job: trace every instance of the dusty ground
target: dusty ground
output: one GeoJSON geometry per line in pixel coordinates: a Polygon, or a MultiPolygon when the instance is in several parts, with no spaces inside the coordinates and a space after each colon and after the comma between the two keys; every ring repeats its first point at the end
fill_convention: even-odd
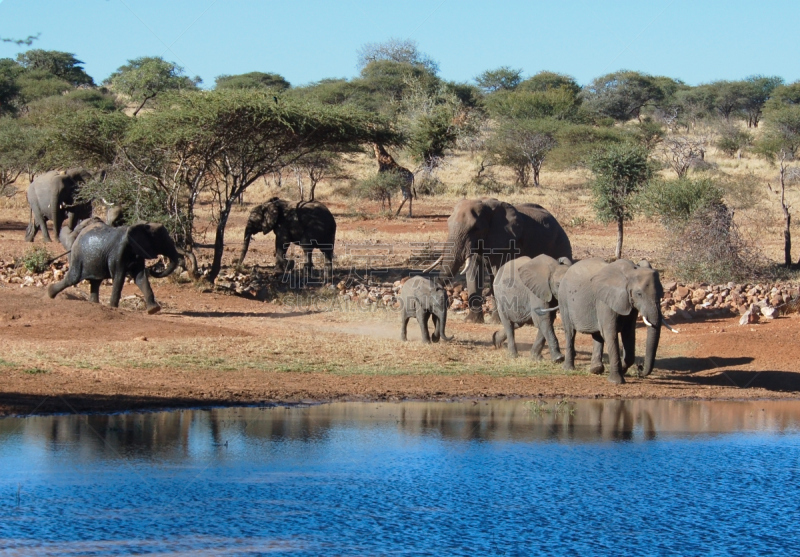
{"type": "MultiPolygon", "coordinates": [[[[518,333],[521,357],[515,360],[490,345],[491,334],[499,325],[470,325],[451,312],[447,330],[457,338],[450,344],[422,346],[414,320],[409,325],[409,343],[399,341],[399,317],[387,311],[366,311],[356,306],[331,306],[331,290],[310,291],[316,302],[293,306],[288,296],[265,302],[219,293],[171,279],[151,281],[164,311],[152,317],[145,314],[135,286],[125,285],[121,309],[89,304],[87,285],[66,290],[55,300],[48,299],[43,287],[0,286],[0,414],[95,411],[272,402],[397,399],[443,399],[489,397],[800,398],[800,316],[794,315],[757,325],[739,326],[735,317],[678,324],[682,334],[663,333],[655,373],[647,379],[629,378],[625,386],[612,386],[605,377],[586,374],[591,339],[578,335],[578,371],[567,374],[556,364],[531,361],[525,353],[535,336],[535,329],[525,328],[518,333]]],[[[347,246],[393,246],[384,260],[389,267],[407,267],[416,242],[442,242],[446,236],[446,219],[458,197],[422,198],[415,204],[415,218],[375,218],[376,205],[358,205],[323,189],[323,199],[337,216],[337,281],[363,263],[347,246]]],[[[524,199],[544,204],[564,223],[578,258],[612,255],[615,231],[591,220],[587,191],[576,177],[529,193],[524,199]]],[[[22,194],[0,204],[0,259],[7,261],[25,254],[32,246],[22,241],[29,211],[22,194]]],[[[626,226],[626,257],[657,259],[663,229],[644,218],[626,226]]],[[[226,238],[225,265],[236,257],[245,219],[252,204],[276,192],[265,187],[248,194],[247,205],[235,208],[226,238]]],[[[258,236],[252,242],[245,264],[273,265],[274,238],[258,236]]],[[[197,251],[201,264],[210,261],[212,232],[200,226],[197,236],[202,245],[197,251]]],[[[101,300],[107,304],[110,287],[101,288],[101,300]]],[[[524,200],[517,194],[501,197],[515,203],[524,200]]],[[[53,256],[61,252],[59,244],[48,245],[53,256]]],[[[767,251],[778,253],[778,241],[767,251]]],[[[758,226],[763,238],[773,237],[758,226]]]]}

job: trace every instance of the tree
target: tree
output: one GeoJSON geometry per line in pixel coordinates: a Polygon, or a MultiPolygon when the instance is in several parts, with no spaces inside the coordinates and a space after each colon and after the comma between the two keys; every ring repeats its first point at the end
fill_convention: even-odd
{"type": "Polygon", "coordinates": [[[575,120],[580,102],[568,89],[559,88],[542,91],[533,91],[520,89],[513,91],[499,91],[486,98],[485,103],[487,112],[494,118],[521,119],[555,118],[561,120],[575,120]]]}
{"type": "Polygon", "coordinates": [[[670,168],[676,172],[678,178],[684,177],[692,166],[698,161],[704,160],[705,152],[709,142],[708,138],[704,135],[694,136],[675,134],[671,134],[664,138],[660,145],[660,154],[664,161],[670,168]]]}
{"type": "Polygon", "coordinates": [[[426,54],[419,51],[416,40],[391,38],[383,43],[367,43],[358,50],[357,68],[361,71],[371,63],[381,61],[388,61],[422,67],[431,74],[437,74],[439,69],[438,64],[426,54]]]}
{"type": "Polygon", "coordinates": [[[491,93],[502,90],[507,91],[513,90],[519,85],[522,80],[521,78],[522,70],[513,69],[507,66],[503,66],[495,70],[487,70],[474,79],[484,93],[491,93]]]}
{"type": "MultiPolygon", "coordinates": [[[[791,208],[786,199],[786,190],[798,176],[797,170],[789,165],[795,158],[800,147],[800,104],[784,104],[767,111],[765,115],[766,132],[757,146],[757,150],[771,162],[777,160],[779,167],[779,179],[776,193],[778,197],[784,219],[784,263],[786,267],[792,267],[791,247],[791,208]]],[[[771,192],[772,187],[768,185],[771,192]]]]}
{"type": "Polygon", "coordinates": [[[26,71],[20,75],[17,81],[19,88],[19,96],[22,103],[28,104],[34,101],[49,97],[61,95],[73,89],[73,85],[68,81],[46,71],[38,69],[26,71]]]}
{"type": "Polygon", "coordinates": [[[487,143],[487,150],[496,163],[510,168],[515,172],[517,184],[523,187],[527,186],[532,175],[534,187],[540,187],[540,171],[547,155],[557,144],[556,137],[559,125],[557,121],[548,119],[538,120],[510,120],[501,124],[487,143]]]}
{"type": "Polygon", "coordinates": [[[637,72],[624,70],[602,76],[595,79],[583,89],[582,96],[585,104],[592,110],[601,115],[623,122],[640,117],[641,109],[649,103],[660,101],[664,98],[664,91],[660,88],[656,79],[651,76],[637,72]]]}
{"type": "Polygon", "coordinates": [[[35,49],[17,55],[17,60],[24,68],[30,71],[36,71],[54,76],[69,83],[73,87],[85,85],[94,86],[94,81],[81,67],[84,63],[76,58],[74,54],[57,51],[50,51],[35,49]]]}
{"type": "Polygon", "coordinates": [[[576,99],[582,90],[579,84],[570,76],[548,71],[543,71],[523,81],[519,85],[519,89],[524,91],[541,92],[560,89],[566,90],[571,93],[576,99]]]}
{"type": "Polygon", "coordinates": [[[160,57],[143,57],[131,60],[116,71],[105,81],[114,91],[127,95],[135,102],[139,103],[133,114],[135,116],[139,113],[146,103],[167,91],[174,90],[194,90],[202,80],[198,77],[191,79],[183,74],[183,68],[160,57]]]}
{"type": "Polygon", "coordinates": [[[10,58],[4,58],[0,60],[0,115],[16,112],[16,107],[14,103],[20,93],[20,87],[17,80],[24,69],[18,64],[10,58]]]}
{"type": "Polygon", "coordinates": [[[639,145],[629,144],[619,144],[594,154],[589,161],[589,166],[595,176],[593,191],[595,199],[594,207],[600,220],[605,223],[617,222],[617,243],[615,253],[617,260],[622,257],[624,222],[633,219],[635,194],[652,178],[653,170],[648,158],[648,151],[639,145]]]}
{"type": "Polygon", "coordinates": [[[268,89],[278,91],[283,91],[289,89],[292,85],[282,76],[275,73],[252,72],[248,73],[235,75],[224,75],[218,76],[215,80],[215,89],[268,89]]]}
{"type": "Polygon", "coordinates": [[[783,83],[783,78],[776,76],[769,77],[759,76],[752,76],[739,83],[740,97],[740,106],[748,123],[748,127],[758,127],[764,105],[767,101],[774,90],[783,83]]]}
{"type": "Polygon", "coordinates": [[[22,174],[29,170],[30,166],[35,163],[37,156],[37,130],[29,125],[25,125],[20,119],[7,117],[0,117],[0,195],[10,195],[16,190],[12,186],[22,174]]]}

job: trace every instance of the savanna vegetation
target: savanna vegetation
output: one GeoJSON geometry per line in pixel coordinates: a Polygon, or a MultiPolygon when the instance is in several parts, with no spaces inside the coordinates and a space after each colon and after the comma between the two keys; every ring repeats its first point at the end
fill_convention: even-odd
{"type": "Polygon", "coordinates": [[[415,173],[416,189],[422,196],[455,198],[467,195],[528,196],[533,192],[551,191],[553,213],[567,226],[579,227],[588,222],[613,223],[617,230],[616,258],[624,256],[624,224],[641,217],[663,228],[663,265],[698,280],[742,278],[791,267],[799,255],[792,252],[792,201],[798,200],[796,159],[800,145],[800,83],[786,83],[778,76],[755,76],[691,86],[673,78],[625,70],[601,76],[582,86],[569,76],[547,70],[527,77],[521,69],[502,67],[482,72],[470,83],[454,83],[440,77],[437,63],[409,40],[365,45],[358,53],[359,75],[350,79],[327,79],[295,86],[278,74],[259,71],[217,77],[213,87],[203,88],[200,78],[187,76],[180,66],[155,56],[130,59],[100,83],[86,73],[75,54],[34,49],[0,61],[0,189],[9,196],[42,171],[85,165],[98,178],[84,188],[86,196],[122,205],[126,221],[146,220],[164,223],[187,251],[197,247],[198,209],[201,203],[213,230],[213,255],[204,275],[212,281],[221,273],[229,216],[249,190],[268,188],[284,197],[313,200],[318,184],[324,184],[326,195],[388,207],[401,188],[390,176],[378,177],[371,144],[388,146],[415,173]],[[777,225],[782,257],[759,250],[757,239],[777,225]],[[580,209],[570,214],[558,210],[565,197],[580,199],[580,209]],[[727,243],[716,251],[706,248],[721,237],[727,243]],[[713,253],[698,264],[698,252],[713,253]]]}

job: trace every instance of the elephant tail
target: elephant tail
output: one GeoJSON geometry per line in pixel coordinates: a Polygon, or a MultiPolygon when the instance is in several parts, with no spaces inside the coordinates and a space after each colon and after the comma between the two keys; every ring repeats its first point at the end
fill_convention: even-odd
{"type": "Polygon", "coordinates": [[[534,308],[534,310],[533,310],[536,315],[543,316],[549,313],[554,312],[559,310],[559,306],[554,306],[556,307],[548,308],[534,308]]]}

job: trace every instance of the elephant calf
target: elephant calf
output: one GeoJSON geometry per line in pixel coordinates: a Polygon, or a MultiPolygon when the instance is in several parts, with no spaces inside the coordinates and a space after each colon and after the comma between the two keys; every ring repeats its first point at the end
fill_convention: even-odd
{"type": "Polygon", "coordinates": [[[448,294],[441,284],[429,277],[417,276],[411,278],[403,285],[399,297],[401,305],[401,340],[407,341],[407,325],[410,318],[415,317],[419,324],[423,343],[438,342],[440,338],[449,341],[453,339],[445,335],[448,303],[448,294]],[[432,335],[429,334],[427,323],[430,316],[433,316],[434,331],[432,335]]]}
{"type": "Polygon", "coordinates": [[[498,349],[507,338],[509,354],[513,357],[517,356],[514,329],[525,324],[534,324],[539,330],[531,351],[531,357],[536,360],[541,359],[541,353],[546,339],[549,346],[552,361],[559,362],[564,360],[554,330],[555,311],[548,311],[542,315],[535,310],[555,309],[558,305],[558,289],[562,278],[572,263],[568,258],[563,257],[558,260],[543,254],[533,258],[521,257],[510,261],[501,267],[494,281],[495,304],[504,329],[493,333],[493,343],[498,349]]]}
{"type": "Polygon", "coordinates": [[[147,223],[112,228],[96,217],[81,223],[72,233],[70,239],[71,248],[69,270],[63,280],[48,286],[48,297],[53,298],[69,286],[73,286],[84,280],[89,280],[92,302],[99,303],[99,289],[103,279],[113,279],[110,306],[118,307],[126,275],[132,277],[144,296],[148,313],[153,314],[162,309],[155,299],[148,278],[148,273],[157,278],[169,276],[181,263],[185,266],[187,257],[191,263],[191,273],[197,268],[193,256],[176,247],[166,228],[162,224],[147,223]],[[145,266],[145,260],[157,258],[160,254],[169,258],[169,263],[163,271],[159,272],[145,266]]]}
{"type": "Polygon", "coordinates": [[[332,214],[324,204],[314,201],[303,202],[293,205],[274,196],[266,202],[254,208],[251,212],[248,219],[238,265],[243,264],[252,236],[257,233],[267,234],[274,231],[275,235],[276,264],[281,271],[287,268],[286,253],[291,243],[299,245],[304,251],[307,269],[312,267],[312,252],[316,247],[325,255],[326,275],[332,276],[332,263],[336,229],[336,223],[332,214]]]}

